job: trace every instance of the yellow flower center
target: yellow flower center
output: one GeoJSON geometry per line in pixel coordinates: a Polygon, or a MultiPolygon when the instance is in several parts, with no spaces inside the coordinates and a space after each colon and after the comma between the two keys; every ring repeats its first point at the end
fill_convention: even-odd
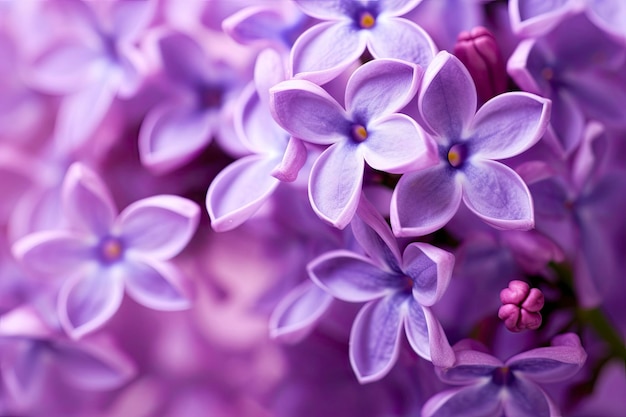
{"type": "Polygon", "coordinates": [[[375,25],[376,21],[375,17],[369,12],[368,13],[367,11],[362,13],[359,20],[359,24],[361,28],[365,29],[369,29],[373,27],[375,25]]]}
{"type": "Polygon", "coordinates": [[[102,243],[101,249],[101,253],[105,260],[112,262],[117,260],[121,257],[122,253],[122,246],[118,239],[111,238],[102,243]]]}
{"type": "Polygon", "coordinates": [[[352,137],[355,141],[359,142],[363,142],[368,137],[368,133],[366,129],[363,125],[358,124],[354,124],[352,128],[352,137]]]}

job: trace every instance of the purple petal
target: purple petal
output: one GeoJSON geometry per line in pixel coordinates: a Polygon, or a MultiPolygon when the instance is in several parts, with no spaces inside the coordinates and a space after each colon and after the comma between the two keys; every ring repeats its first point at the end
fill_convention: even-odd
{"type": "Polygon", "coordinates": [[[401,261],[401,257],[397,242],[389,226],[382,216],[370,202],[363,195],[361,197],[357,211],[357,216],[353,218],[351,225],[354,236],[367,255],[380,265],[385,265],[399,274],[401,273],[400,265],[401,261]]]}
{"type": "Polygon", "coordinates": [[[165,71],[169,78],[185,85],[192,85],[197,82],[206,78],[205,71],[209,68],[208,59],[200,45],[191,37],[181,32],[170,32],[161,37],[158,41],[158,45],[161,55],[161,60],[165,71]]]}
{"type": "Polygon", "coordinates": [[[477,103],[477,95],[473,81],[468,71],[458,59],[449,53],[442,51],[436,56],[428,67],[424,75],[418,101],[418,105],[421,115],[428,126],[441,137],[446,139],[445,143],[463,138],[463,132],[470,124],[475,114],[477,103]]]}
{"type": "MultiPolygon", "coordinates": [[[[89,139],[103,121],[112,104],[119,89],[120,80],[118,73],[100,75],[95,81],[79,91],[65,97],[59,111],[54,135],[70,151],[79,148],[89,139]]],[[[113,70],[104,68],[100,70],[110,72],[113,70]]]]}
{"type": "Polygon", "coordinates": [[[287,79],[285,68],[285,64],[281,55],[274,49],[269,48],[259,52],[254,69],[254,83],[262,103],[267,107],[269,100],[269,90],[277,84],[287,79]]]}
{"type": "Polygon", "coordinates": [[[346,108],[350,113],[353,120],[357,120],[366,125],[370,120],[399,111],[413,98],[419,86],[423,70],[421,68],[403,61],[387,59],[376,59],[361,66],[354,72],[347,83],[345,97],[346,108]]]}
{"type": "Polygon", "coordinates": [[[336,227],[342,229],[350,222],[357,208],[363,179],[364,165],[363,159],[355,144],[343,141],[331,146],[320,155],[312,167],[309,182],[309,196],[313,209],[319,217],[336,227]]]}
{"type": "Polygon", "coordinates": [[[123,353],[112,346],[109,339],[92,338],[76,343],[58,342],[53,345],[54,364],[64,379],[75,387],[82,389],[102,391],[118,388],[129,381],[136,372],[133,364],[123,353]]]}
{"type": "Polygon", "coordinates": [[[380,266],[373,264],[370,259],[346,250],[336,250],[324,254],[313,260],[307,267],[310,278],[318,285],[334,297],[349,302],[361,302],[370,301],[383,296],[388,293],[390,289],[401,287],[404,283],[401,276],[387,271],[381,270],[380,266]]]}
{"type": "Polygon", "coordinates": [[[539,382],[554,382],[567,380],[577,373],[585,362],[587,357],[587,354],[580,344],[580,340],[576,334],[568,333],[555,337],[551,347],[538,348],[516,355],[508,360],[507,364],[511,369],[529,379],[539,382]]]}
{"type": "Polygon", "coordinates": [[[303,12],[312,17],[322,20],[333,20],[345,18],[354,8],[352,0],[294,0],[303,12]]]}
{"type": "Polygon", "coordinates": [[[123,279],[119,269],[108,268],[92,271],[87,275],[78,275],[66,281],[59,292],[58,305],[59,320],[63,328],[72,338],[77,339],[103,326],[117,311],[121,303],[124,294],[123,279]]]}
{"type": "Polygon", "coordinates": [[[531,147],[541,138],[550,120],[551,101],[528,93],[518,92],[500,94],[489,101],[479,109],[472,124],[470,136],[468,143],[472,150],[472,154],[486,159],[503,159],[518,155],[531,147]]]}
{"type": "Polygon", "coordinates": [[[318,24],[305,31],[296,41],[291,51],[290,61],[294,78],[305,79],[320,85],[325,83],[335,78],[359,58],[365,49],[367,34],[357,28],[351,20],[336,22],[327,22],[318,24]]]}
{"type": "Polygon", "coordinates": [[[44,356],[41,344],[36,341],[24,339],[15,339],[9,344],[3,344],[1,365],[3,370],[2,375],[7,390],[10,395],[19,401],[27,404],[32,402],[36,398],[40,397],[40,393],[44,382],[45,373],[44,356]]]}
{"type": "Polygon", "coordinates": [[[422,0],[379,0],[379,10],[386,15],[399,16],[403,15],[414,9],[422,0]]]}
{"type": "Polygon", "coordinates": [[[515,33],[523,37],[538,36],[547,32],[562,20],[571,3],[569,0],[511,0],[509,3],[509,12],[512,28],[515,33]]]}
{"type": "Polygon", "coordinates": [[[286,148],[285,148],[283,157],[278,166],[277,166],[272,170],[271,175],[283,182],[294,182],[303,166],[307,162],[308,152],[304,143],[304,142],[294,137],[290,137],[286,148]]]}
{"type": "Polygon", "coordinates": [[[397,359],[400,347],[400,336],[403,318],[402,306],[407,300],[406,295],[398,294],[367,303],[359,312],[355,319],[350,336],[350,361],[353,369],[360,383],[367,383],[381,379],[391,370],[397,359]]]}
{"type": "Polygon", "coordinates": [[[551,417],[557,415],[553,413],[553,409],[548,401],[546,394],[536,385],[521,378],[514,378],[507,386],[508,395],[503,397],[503,403],[506,416],[515,417],[551,417]]]}
{"type": "Polygon", "coordinates": [[[218,116],[214,109],[200,110],[188,104],[177,104],[175,105],[167,105],[155,108],[146,116],[139,133],[139,144],[140,158],[143,165],[158,174],[167,173],[185,164],[196,156],[206,146],[210,143],[213,131],[217,122],[218,116]]]}
{"type": "Polygon", "coordinates": [[[78,271],[94,258],[93,245],[90,237],[82,234],[70,231],[44,231],[28,235],[16,242],[12,248],[13,256],[26,268],[43,276],[66,278],[78,271]]]}
{"type": "Polygon", "coordinates": [[[489,224],[499,229],[529,230],[534,227],[534,219],[532,198],[526,185],[512,169],[498,162],[488,160],[480,161],[475,160],[464,167],[465,179],[463,186],[463,200],[469,209],[489,224]]]}
{"type": "Polygon", "coordinates": [[[265,202],[279,184],[279,180],[271,175],[279,162],[276,158],[268,158],[262,155],[251,155],[237,160],[222,170],[214,179],[210,185],[207,193],[206,204],[211,221],[211,225],[214,230],[222,232],[236,228],[250,218],[265,202]]]}
{"type": "Polygon", "coordinates": [[[280,31],[284,28],[285,23],[283,14],[271,6],[248,6],[236,12],[223,20],[222,25],[223,31],[232,38],[239,43],[247,45],[257,41],[279,40],[281,35],[280,31]]]}
{"type": "Polygon", "coordinates": [[[413,349],[418,355],[427,360],[432,361],[435,366],[440,367],[448,367],[452,366],[455,360],[455,354],[447,339],[444,331],[440,323],[434,316],[430,308],[421,306],[416,300],[411,299],[408,303],[408,313],[404,323],[408,341],[413,349]]]}
{"type": "Polygon", "coordinates": [[[448,384],[459,385],[466,385],[470,383],[477,382],[486,378],[490,379],[495,369],[505,366],[501,361],[490,355],[479,351],[469,350],[459,350],[455,352],[456,358],[454,366],[447,368],[439,368],[436,370],[439,378],[444,382],[448,384]]]}
{"type": "Polygon", "coordinates": [[[391,204],[391,224],[396,236],[419,236],[433,232],[444,226],[454,215],[458,209],[462,195],[461,184],[454,172],[450,170],[444,165],[440,165],[421,171],[406,174],[401,177],[393,193],[391,204]]]}
{"type": "MultiPolygon", "coordinates": [[[[241,94],[233,115],[235,131],[242,143],[249,151],[259,154],[277,154],[283,152],[287,141],[288,135],[274,120],[269,110],[269,104],[262,101],[260,96],[256,91],[254,85],[249,84],[241,94]]],[[[267,96],[266,101],[269,100],[269,91],[265,91],[267,96]]]]}
{"type": "Polygon", "coordinates": [[[124,275],[126,290],[131,297],[140,304],[152,309],[164,311],[174,311],[186,309],[190,307],[190,301],[183,291],[184,279],[178,269],[169,263],[144,260],[131,259],[126,262],[124,266],[124,275]]]}
{"type": "Polygon", "coordinates": [[[116,208],[109,190],[97,173],[81,163],[75,163],[70,166],[66,174],[63,185],[63,204],[68,221],[74,226],[96,236],[103,236],[109,233],[117,214],[116,208]]]}
{"type": "Polygon", "coordinates": [[[371,35],[368,39],[368,47],[372,55],[376,58],[393,58],[413,63],[425,68],[430,64],[437,51],[435,44],[426,31],[416,24],[404,18],[388,17],[379,17],[376,24],[371,30],[371,35]]]}
{"type": "Polygon", "coordinates": [[[585,126],[585,118],[579,105],[570,92],[562,89],[551,96],[553,102],[549,129],[550,134],[545,137],[557,142],[555,147],[551,142],[550,144],[560,153],[564,155],[571,155],[578,147],[582,139],[585,126]]]}
{"type": "Polygon", "coordinates": [[[293,136],[312,143],[324,145],[331,144],[344,137],[349,133],[351,124],[344,109],[322,88],[308,81],[300,80],[289,80],[279,84],[270,90],[270,104],[272,113],[277,123],[293,136]]]}
{"type": "Polygon", "coordinates": [[[187,244],[195,232],[199,221],[200,210],[196,202],[174,195],[160,195],[146,198],[133,203],[123,210],[116,222],[115,228],[118,232],[127,251],[162,260],[169,259],[177,255],[187,244]]]}
{"type": "Polygon", "coordinates": [[[436,395],[427,401],[422,410],[421,417],[501,417],[503,409],[500,398],[500,387],[490,382],[443,392],[436,395]]]}
{"type": "Polygon", "coordinates": [[[328,309],[332,302],[333,297],[310,281],[305,281],[299,285],[288,293],[278,304],[274,310],[269,320],[270,336],[280,341],[290,343],[297,343],[307,336],[313,329],[315,325],[328,309]]]}
{"type": "Polygon", "coordinates": [[[128,1],[117,1],[112,4],[110,13],[111,15],[112,31],[117,39],[126,42],[131,42],[137,39],[147,28],[154,16],[156,10],[156,6],[154,2],[128,1]]]}
{"type": "Polygon", "coordinates": [[[416,123],[413,119],[403,114],[393,114],[376,121],[367,127],[368,136],[366,140],[362,142],[363,155],[367,163],[374,169],[391,173],[401,173],[422,168],[433,165],[437,160],[435,151],[429,147],[416,123]]]}
{"type": "Polygon", "coordinates": [[[422,306],[431,306],[437,302],[443,295],[448,286],[451,278],[454,265],[454,255],[448,252],[426,243],[418,242],[414,242],[407,246],[403,254],[403,272],[413,280],[413,296],[422,306]]]}

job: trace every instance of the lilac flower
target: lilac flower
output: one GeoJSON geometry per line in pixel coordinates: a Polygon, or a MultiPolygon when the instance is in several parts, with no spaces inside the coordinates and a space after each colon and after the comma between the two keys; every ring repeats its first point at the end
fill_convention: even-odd
{"type": "Polygon", "coordinates": [[[461,341],[455,345],[456,361],[453,367],[437,369],[441,380],[450,384],[465,386],[438,394],[426,403],[422,411],[422,417],[461,417],[468,416],[499,417],[503,415],[519,417],[555,417],[560,415],[552,401],[537,384],[564,381],[576,374],[585,362],[587,355],[581,345],[577,335],[570,333],[554,337],[551,347],[536,348],[514,356],[504,362],[482,351],[472,349],[470,341],[461,341]]]}
{"type": "Polygon", "coordinates": [[[427,33],[413,22],[399,17],[413,9],[421,0],[382,0],[378,1],[346,0],[295,0],[305,13],[315,18],[327,21],[310,28],[299,37],[292,48],[291,57],[291,64],[294,77],[306,79],[321,85],[333,79],[359,58],[366,47],[374,58],[392,58],[404,60],[426,67],[436,52],[436,48],[427,33]]]}
{"type": "Polygon", "coordinates": [[[374,169],[394,173],[399,173],[430,164],[434,153],[424,142],[421,132],[414,120],[405,115],[396,113],[410,101],[417,90],[421,69],[414,65],[397,60],[379,59],[367,63],[356,70],[347,83],[345,95],[346,110],[322,88],[307,80],[288,80],[271,89],[270,104],[275,120],[293,136],[317,145],[330,145],[315,162],[312,168],[309,181],[309,193],[312,206],[321,218],[339,228],[344,228],[350,221],[355,212],[361,190],[365,161],[374,169]]]}
{"type": "Polygon", "coordinates": [[[425,235],[443,227],[455,214],[462,199],[470,210],[492,226],[503,229],[531,229],[534,224],[531,196],[525,184],[515,172],[505,165],[492,160],[508,158],[525,151],[540,139],[549,121],[550,101],[527,93],[505,93],[490,100],[476,112],[476,91],[469,73],[457,58],[446,52],[439,52],[425,73],[419,95],[418,104],[421,117],[437,144],[440,163],[427,169],[405,174],[399,181],[394,191],[391,207],[391,224],[397,236],[425,235]]]}
{"type": "Polygon", "coordinates": [[[235,114],[235,125],[244,145],[252,154],[240,158],[225,168],[214,178],[207,192],[206,205],[211,221],[212,228],[217,231],[227,231],[239,226],[257,211],[279,185],[280,181],[294,181],[306,159],[307,153],[303,143],[299,139],[291,138],[272,118],[268,105],[270,87],[286,78],[282,59],[278,53],[268,48],[259,55],[255,69],[255,81],[244,92],[235,114]]]}
{"type": "Polygon", "coordinates": [[[175,93],[173,98],[151,109],[142,124],[139,135],[139,151],[142,164],[153,172],[159,174],[167,173],[181,167],[200,153],[211,141],[215,135],[223,135],[229,125],[223,112],[224,104],[232,100],[235,87],[241,83],[234,69],[227,63],[207,54],[196,40],[183,32],[167,31],[159,37],[156,43],[161,56],[164,71],[175,93]]]}
{"type": "Polygon", "coordinates": [[[531,289],[526,282],[518,280],[514,280],[509,283],[509,286],[501,291],[500,298],[503,304],[498,311],[498,317],[504,321],[508,330],[515,332],[519,332],[527,329],[534,330],[540,327],[542,321],[542,317],[540,311],[544,305],[544,296],[540,289],[534,288],[531,289]]]}
{"type": "Polygon", "coordinates": [[[412,349],[422,357],[440,366],[451,366],[454,357],[442,328],[430,309],[442,296],[448,286],[454,262],[453,255],[431,245],[419,242],[411,243],[401,256],[395,239],[385,221],[364,199],[359,206],[358,216],[351,222],[355,236],[369,257],[345,250],[331,251],[313,260],[308,267],[311,279],[336,298],[351,302],[367,302],[355,319],[350,336],[350,361],[358,379],[363,383],[380,379],[389,372],[398,357],[400,345],[400,334],[403,326],[412,349]]]}
{"type": "Polygon", "coordinates": [[[624,46],[595,26],[585,14],[579,13],[564,20],[553,30],[541,38],[524,40],[518,46],[508,62],[508,72],[518,85],[526,91],[544,96],[553,102],[551,124],[547,135],[556,150],[564,156],[569,156],[580,143],[587,118],[597,120],[611,127],[623,128],[626,123],[623,116],[623,104],[626,100],[626,72],[624,68],[626,57],[624,46]]]}
{"type": "Polygon", "coordinates": [[[562,20],[568,13],[572,13],[575,1],[569,0],[553,0],[549,1],[541,0],[510,0],[508,7],[512,30],[519,35],[526,37],[537,37],[543,35],[548,32],[562,20]]]}
{"type": "Polygon", "coordinates": [[[195,203],[177,196],[161,195],[147,198],[131,204],[118,215],[108,190],[100,178],[83,164],[75,163],[68,171],[63,186],[63,209],[70,225],[67,229],[33,233],[14,243],[13,253],[25,267],[42,276],[53,276],[63,280],[58,299],[58,312],[61,325],[73,338],[78,338],[101,327],[118,310],[125,290],[138,302],[148,307],[163,310],[177,310],[186,308],[190,305],[181,287],[182,277],[179,271],[166,261],[178,254],[192,237],[199,220],[199,208],[195,203]]]}
{"type": "Polygon", "coordinates": [[[61,1],[53,4],[68,21],[73,29],[77,29],[73,37],[57,40],[35,60],[29,81],[45,92],[66,95],[59,111],[55,135],[66,142],[70,150],[82,145],[101,123],[116,97],[128,98],[134,95],[143,80],[146,64],[144,58],[135,45],[139,37],[151,22],[155,9],[155,2],[119,1],[93,3],[76,1],[61,1]]]}
{"type": "Polygon", "coordinates": [[[26,305],[15,309],[0,317],[0,352],[2,352],[2,377],[13,398],[23,405],[38,401],[45,392],[46,375],[52,374],[66,383],[76,388],[91,390],[109,390],[117,388],[130,380],[136,372],[134,364],[113,344],[111,339],[105,334],[79,341],[69,340],[58,333],[46,323],[32,306],[26,305]]]}

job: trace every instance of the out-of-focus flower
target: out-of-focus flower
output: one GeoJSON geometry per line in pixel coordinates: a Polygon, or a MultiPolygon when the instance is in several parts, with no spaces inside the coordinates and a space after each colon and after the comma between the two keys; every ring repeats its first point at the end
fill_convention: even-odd
{"type": "Polygon", "coordinates": [[[16,242],[13,248],[14,255],[25,267],[42,276],[55,277],[63,280],[58,299],[58,312],[61,325],[73,338],[78,338],[100,327],[115,314],[122,300],[124,289],[141,304],[155,309],[174,310],[188,308],[189,302],[182,287],[183,276],[175,267],[166,261],[175,256],[185,247],[195,231],[199,220],[199,207],[194,203],[179,196],[161,195],[147,198],[133,203],[118,215],[108,189],[96,173],[76,162],[68,171],[63,186],[63,207],[69,223],[67,229],[48,231],[30,234],[16,242]]]}

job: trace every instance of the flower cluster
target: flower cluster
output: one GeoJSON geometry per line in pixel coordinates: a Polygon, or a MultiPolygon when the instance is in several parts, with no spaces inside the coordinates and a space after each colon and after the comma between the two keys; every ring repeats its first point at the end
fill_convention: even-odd
{"type": "Polygon", "coordinates": [[[626,327],[624,299],[626,176],[626,2],[617,0],[170,0],[7,0],[0,3],[0,278],[0,416],[57,417],[329,416],[346,417],[619,417],[626,411],[626,327]]]}

